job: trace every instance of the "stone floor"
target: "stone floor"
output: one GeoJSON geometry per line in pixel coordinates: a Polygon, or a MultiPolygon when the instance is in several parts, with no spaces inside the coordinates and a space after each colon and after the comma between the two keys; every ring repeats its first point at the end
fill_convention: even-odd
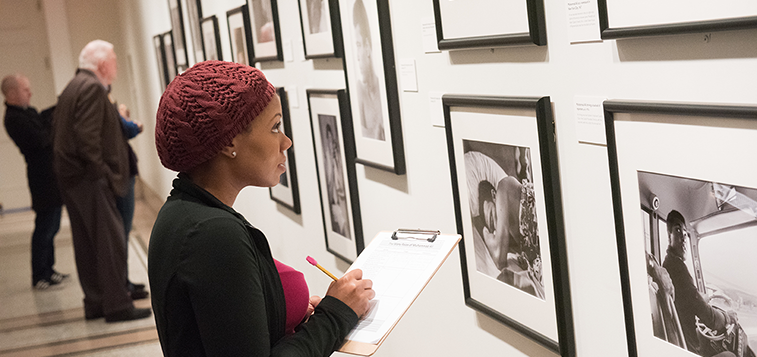
{"type": "MultiPolygon", "coordinates": [[[[82,306],[83,294],[77,278],[70,228],[65,209],[60,230],[55,239],[56,255],[55,270],[72,275],[61,284],[45,290],[35,290],[31,288],[30,239],[34,224],[34,212],[27,210],[0,215],[0,356],[162,356],[153,318],[117,323],[105,323],[104,319],[85,321],[82,306]]],[[[149,236],[156,213],[145,201],[139,199],[136,204],[134,224],[129,243],[129,276],[131,281],[147,284],[147,249],[149,236]]],[[[150,307],[150,298],[135,301],[136,307],[150,307]]]]}

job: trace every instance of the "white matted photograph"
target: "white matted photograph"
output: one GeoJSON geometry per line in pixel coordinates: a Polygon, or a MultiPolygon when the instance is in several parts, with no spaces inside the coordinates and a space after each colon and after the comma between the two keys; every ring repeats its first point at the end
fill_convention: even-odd
{"type": "Polygon", "coordinates": [[[250,33],[250,22],[248,8],[246,5],[227,11],[227,21],[231,51],[232,55],[231,61],[246,65],[252,65],[250,52],[251,48],[250,33]]]}
{"type": "MultiPolygon", "coordinates": [[[[279,185],[270,188],[269,191],[271,199],[297,214],[301,214],[299,195],[299,188],[294,149],[294,144],[284,152],[286,159],[286,165],[287,169],[280,177],[279,185]]],[[[282,87],[278,87],[277,92],[280,98],[282,110],[281,125],[281,129],[290,140],[294,141],[291,123],[289,106],[286,89],[282,87]]]]}
{"type": "Polygon", "coordinates": [[[203,51],[205,60],[223,60],[222,49],[220,39],[220,35],[218,27],[218,21],[216,16],[213,15],[202,20],[201,26],[203,42],[203,51]]]}
{"type": "Polygon", "coordinates": [[[659,355],[676,357],[753,356],[757,345],[757,274],[757,262],[754,258],[757,247],[757,169],[751,163],[757,160],[754,144],[757,140],[757,107],[734,105],[605,101],[604,106],[620,268],[627,327],[629,355],[633,357],[659,355]]]}
{"type": "Polygon", "coordinates": [[[354,144],[351,140],[352,130],[346,93],[344,90],[320,90],[308,89],[307,93],[320,194],[327,251],[348,262],[353,262],[364,248],[357,182],[354,163],[354,144]]]}
{"type": "Polygon", "coordinates": [[[442,98],[458,233],[462,235],[460,248],[465,300],[466,305],[493,318],[562,356],[573,356],[575,349],[558,167],[550,97],[503,97],[452,95],[445,94],[442,98]]]}
{"type": "Polygon", "coordinates": [[[172,38],[175,62],[178,73],[181,73],[189,67],[189,58],[186,46],[186,39],[183,20],[184,16],[179,0],[168,0],[172,29],[172,38]]]}
{"type": "Polygon", "coordinates": [[[339,14],[339,5],[337,0],[298,0],[300,9],[300,18],[302,27],[303,43],[305,55],[305,59],[336,57],[342,57],[342,43],[341,24],[339,14]]]}
{"type": "Polygon", "coordinates": [[[251,25],[252,63],[267,61],[283,61],[283,55],[278,15],[278,8],[276,0],[247,0],[250,13],[251,25]]]}

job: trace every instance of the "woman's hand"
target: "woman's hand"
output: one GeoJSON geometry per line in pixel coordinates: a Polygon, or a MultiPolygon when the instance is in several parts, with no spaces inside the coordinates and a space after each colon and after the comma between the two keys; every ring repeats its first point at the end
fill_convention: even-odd
{"type": "Polygon", "coordinates": [[[347,273],[341,278],[331,283],[326,294],[338,299],[347,305],[360,317],[366,313],[370,305],[369,301],[375,297],[375,292],[372,288],[373,282],[369,279],[362,279],[362,270],[356,269],[347,273]]]}

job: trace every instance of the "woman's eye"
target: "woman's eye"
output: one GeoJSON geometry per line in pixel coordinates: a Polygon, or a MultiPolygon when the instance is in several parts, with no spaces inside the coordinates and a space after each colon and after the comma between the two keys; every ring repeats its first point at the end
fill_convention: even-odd
{"type": "Polygon", "coordinates": [[[282,124],[281,122],[277,122],[272,129],[273,132],[275,133],[279,133],[281,129],[282,124]]]}

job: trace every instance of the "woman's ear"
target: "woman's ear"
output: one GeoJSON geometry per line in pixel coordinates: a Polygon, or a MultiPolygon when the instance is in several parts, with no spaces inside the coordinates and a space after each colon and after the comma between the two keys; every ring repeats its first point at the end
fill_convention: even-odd
{"type": "Polygon", "coordinates": [[[230,158],[235,158],[237,153],[233,142],[232,143],[232,144],[223,148],[220,153],[230,158]]]}

